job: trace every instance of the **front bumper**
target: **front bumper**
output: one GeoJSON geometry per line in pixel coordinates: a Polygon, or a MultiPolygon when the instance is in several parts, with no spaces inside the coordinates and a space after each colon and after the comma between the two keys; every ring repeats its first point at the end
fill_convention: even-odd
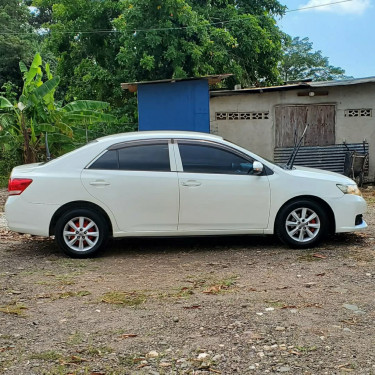
{"type": "Polygon", "coordinates": [[[358,221],[358,215],[362,215],[366,212],[367,208],[366,201],[362,197],[354,195],[348,194],[344,194],[341,198],[335,199],[328,201],[333,210],[335,218],[336,228],[336,233],[359,231],[363,230],[367,228],[367,224],[364,220],[358,221]]]}

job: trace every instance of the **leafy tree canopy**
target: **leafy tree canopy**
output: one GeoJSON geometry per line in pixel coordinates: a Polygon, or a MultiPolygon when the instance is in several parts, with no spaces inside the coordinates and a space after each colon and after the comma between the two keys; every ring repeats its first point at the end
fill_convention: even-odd
{"type": "Polygon", "coordinates": [[[22,76],[19,70],[18,65],[21,60],[31,62],[34,50],[33,43],[36,37],[29,23],[31,16],[29,9],[23,1],[15,0],[0,0],[0,23],[1,27],[0,40],[0,89],[6,82],[10,82],[17,87],[22,87],[22,76]]]}
{"type": "Polygon", "coordinates": [[[89,0],[78,0],[74,1],[66,0],[55,1],[51,0],[35,0],[33,3],[48,20],[47,14],[51,18],[43,25],[49,29],[45,42],[46,46],[57,58],[57,73],[61,78],[61,84],[60,89],[66,100],[80,99],[89,97],[98,100],[109,100],[113,104],[119,104],[120,92],[119,80],[116,80],[118,65],[116,61],[116,56],[119,49],[117,33],[113,33],[112,21],[119,13],[119,2],[114,0],[93,1],[89,0]]]}
{"type": "Polygon", "coordinates": [[[230,0],[167,0],[163,1],[125,0],[122,4],[122,13],[114,22],[115,28],[121,31],[121,50],[117,56],[127,80],[149,80],[174,77],[178,78],[223,73],[234,73],[238,82],[247,85],[260,81],[269,82],[277,80],[277,64],[281,56],[281,34],[272,15],[282,13],[284,9],[276,0],[250,2],[230,0]]]}
{"type": "Polygon", "coordinates": [[[46,40],[48,47],[58,58],[57,74],[61,77],[61,89],[66,92],[65,99],[70,100],[77,98],[88,97],[98,100],[109,100],[115,106],[122,106],[124,95],[120,89],[120,83],[125,81],[162,79],[166,78],[196,76],[223,73],[234,73],[238,84],[249,85],[258,82],[275,82],[278,78],[277,64],[281,57],[281,42],[282,34],[275,23],[274,16],[283,14],[285,8],[276,0],[136,0],[126,0],[119,2],[115,0],[104,0],[100,1],[82,0],[73,1],[67,0],[34,0],[33,4],[45,15],[51,14],[51,20],[44,25],[50,30],[46,40]]]}
{"type": "Polygon", "coordinates": [[[288,37],[285,41],[284,50],[284,55],[279,68],[283,81],[294,81],[307,79],[311,79],[317,81],[329,80],[346,78],[344,69],[330,65],[327,57],[322,56],[321,51],[313,51],[313,43],[307,38],[300,39],[298,36],[292,39],[288,37]]]}

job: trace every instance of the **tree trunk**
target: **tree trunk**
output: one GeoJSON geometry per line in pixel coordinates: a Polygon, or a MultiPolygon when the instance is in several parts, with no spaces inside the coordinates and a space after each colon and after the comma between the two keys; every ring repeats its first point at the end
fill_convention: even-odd
{"type": "Polygon", "coordinates": [[[26,124],[26,120],[22,112],[21,113],[20,119],[21,123],[21,127],[24,140],[24,150],[23,155],[24,163],[27,164],[36,162],[35,153],[30,144],[30,138],[28,132],[28,130],[26,124]]]}

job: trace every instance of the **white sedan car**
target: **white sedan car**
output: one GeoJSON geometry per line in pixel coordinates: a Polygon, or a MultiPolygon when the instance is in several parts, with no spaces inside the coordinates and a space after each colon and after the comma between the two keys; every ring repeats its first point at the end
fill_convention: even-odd
{"type": "Polygon", "coordinates": [[[351,179],[335,173],[315,169],[300,167],[285,169],[217,136],[191,132],[159,131],[120,134],[101,138],[61,157],[46,163],[23,165],[13,169],[9,183],[9,195],[5,207],[6,219],[11,230],[41,236],[54,235],[63,252],[74,257],[90,256],[104,248],[108,237],[145,236],[168,236],[246,234],[276,234],[285,243],[293,247],[311,247],[320,241],[327,233],[361,231],[368,226],[362,217],[366,210],[366,204],[356,185],[351,179]]]}

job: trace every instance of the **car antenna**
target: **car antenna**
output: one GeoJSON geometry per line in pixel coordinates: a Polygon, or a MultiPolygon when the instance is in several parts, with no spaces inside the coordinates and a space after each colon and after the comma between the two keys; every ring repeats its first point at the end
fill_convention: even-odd
{"type": "Polygon", "coordinates": [[[46,131],[45,136],[45,140],[46,156],[46,160],[49,161],[51,160],[51,156],[48,143],[48,134],[46,131]]]}
{"type": "Polygon", "coordinates": [[[293,150],[285,166],[285,169],[292,169],[295,159],[300,148],[309,124],[306,124],[306,126],[301,137],[300,138],[298,143],[296,144],[295,145],[293,150]]]}

